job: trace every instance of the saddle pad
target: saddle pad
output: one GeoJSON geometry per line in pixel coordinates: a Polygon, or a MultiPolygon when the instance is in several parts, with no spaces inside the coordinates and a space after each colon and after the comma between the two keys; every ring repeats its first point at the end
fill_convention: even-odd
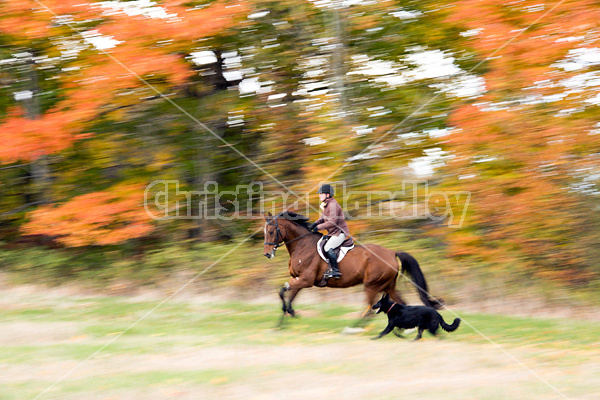
{"type": "MultiPolygon", "coordinates": [[[[354,244],[350,245],[352,246],[344,247],[342,246],[338,248],[339,250],[337,261],[338,263],[345,257],[346,253],[354,248],[354,244]]],[[[322,243],[326,236],[322,236],[317,243],[317,251],[319,255],[324,261],[328,261],[322,250],[322,243]]]]}

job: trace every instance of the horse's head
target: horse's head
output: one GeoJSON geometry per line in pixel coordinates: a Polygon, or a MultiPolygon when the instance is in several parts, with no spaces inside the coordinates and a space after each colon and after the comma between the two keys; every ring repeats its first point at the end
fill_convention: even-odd
{"type": "Polygon", "coordinates": [[[264,238],[264,255],[268,258],[274,258],[276,250],[279,246],[284,240],[279,224],[277,217],[273,218],[270,212],[265,215],[264,238]]]}
{"type": "Polygon", "coordinates": [[[284,211],[274,216],[269,212],[264,215],[265,220],[264,233],[264,255],[268,258],[273,258],[278,247],[283,243],[288,244],[310,234],[307,224],[308,218],[291,211],[284,210],[284,211]]]}

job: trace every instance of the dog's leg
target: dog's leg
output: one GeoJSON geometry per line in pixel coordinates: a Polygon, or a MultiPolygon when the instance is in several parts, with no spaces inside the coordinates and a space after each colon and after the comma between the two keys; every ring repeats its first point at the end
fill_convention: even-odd
{"type": "Polygon", "coordinates": [[[391,322],[389,322],[385,329],[376,337],[372,338],[372,340],[375,340],[380,338],[392,332],[395,327],[391,322]]]}
{"type": "Polygon", "coordinates": [[[432,335],[436,336],[437,331],[439,326],[439,323],[436,321],[432,321],[430,324],[429,331],[432,335]]]}
{"type": "Polygon", "coordinates": [[[421,339],[422,338],[422,334],[424,330],[423,328],[419,327],[418,329],[418,333],[414,340],[412,341],[417,341],[421,339]]]}
{"type": "MultiPolygon", "coordinates": [[[[401,334],[397,331],[392,332],[398,337],[403,339],[407,338],[401,334]]],[[[404,332],[404,329],[400,330],[403,332],[404,332]]]]}

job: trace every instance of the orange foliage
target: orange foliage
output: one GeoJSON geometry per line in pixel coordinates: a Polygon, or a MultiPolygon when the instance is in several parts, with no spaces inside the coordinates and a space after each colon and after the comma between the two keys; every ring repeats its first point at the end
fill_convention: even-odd
{"type": "MultiPolygon", "coordinates": [[[[508,253],[520,254],[532,270],[573,267],[580,263],[585,250],[577,244],[577,234],[581,221],[579,212],[586,213],[576,196],[569,192],[570,172],[580,167],[575,156],[595,141],[588,133],[596,122],[584,117],[574,118],[560,116],[557,111],[571,107],[570,100],[558,100],[541,105],[518,102],[525,96],[540,98],[566,90],[560,84],[538,88],[534,83],[545,80],[556,83],[570,75],[553,64],[564,58],[570,49],[581,47],[581,42],[563,39],[579,36],[588,38],[586,46],[598,45],[598,37],[590,33],[600,16],[598,7],[588,0],[571,0],[559,5],[553,12],[547,12],[559,2],[544,2],[541,6],[538,1],[500,2],[493,0],[460,0],[448,20],[470,29],[480,29],[479,33],[470,39],[470,44],[486,63],[488,72],[484,76],[489,93],[477,104],[460,106],[450,115],[449,124],[456,128],[445,142],[456,157],[449,166],[463,174],[471,174],[468,179],[456,180],[448,186],[455,190],[471,191],[471,211],[465,221],[465,228],[446,235],[454,255],[476,255],[498,263],[509,262],[508,253]]],[[[563,279],[565,275],[556,271],[551,277],[563,279]]]]}
{"type": "Polygon", "coordinates": [[[30,221],[21,227],[23,234],[42,234],[57,237],[57,241],[67,246],[72,247],[91,245],[106,245],[117,244],[133,238],[142,237],[150,233],[153,228],[143,206],[143,199],[144,187],[136,185],[116,186],[107,191],[96,192],[75,197],[62,205],[41,207],[29,214],[30,221]]]}
{"type": "Polygon", "coordinates": [[[42,40],[49,42],[54,38],[71,34],[77,40],[82,39],[68,27],[55,25],[56,15],[68,15],[73,20],[102,20],[96,29],[101,33],[112,37],[122,42],[114,48],[106,50],[114,59],[109,58],[103,54],[92,54],[79,61],[79,71],[59,77],[65,99],[56,104],[44,115],[35,120],[27,119],[19,110],[13,110],[0,126],[0,141],[9,144],[0,148],[0,162],[31,161],[43,155],[62,151],[83,135],[78,135],[121,91],[144,87],[139,78],[165,78],[168,85],[179,86],[193,77],[193,72],[176,52],[192,46],[195,40],[212,35],[235,23],[233,17],[247,9],[242,3],[216,3],[204,9],[189,10],[182,2],[166,2],[166,10],[170,18],[131,17],[122,12],[112,12],[94,2],[85,3],[78,0],[47,0],[43,2],[49,11],[33,0],[8,0],[1,3],[0,31],[27,48],[28,41],[42,40]]]}
{"type": "Polygon", "coordinates": [[[73,117],[64,112],[56,111],[48,112],[39,119],[33,120],[26,120],[21,109],[12,109],[5,123],[0,126],[0,140],[3,144],[0,148],[0,160],[7,162],[15,162],[21,160],[33,161],[44,155],[61,151],[70,146],[76,138],[77,131],[70,129],[69,119],[73,117]]]}

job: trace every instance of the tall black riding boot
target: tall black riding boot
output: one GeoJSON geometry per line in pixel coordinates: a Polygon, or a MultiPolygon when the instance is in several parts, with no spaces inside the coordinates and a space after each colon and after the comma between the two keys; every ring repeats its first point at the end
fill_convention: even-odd
{"type": "Polygon", "coordinates": [[[325,274],[325,278],[340,278],[341,274],[338,268],[337,258],[333,249],[331,249],[324,253],[329,261],[330,269],[327,270],[325,274]]]}

